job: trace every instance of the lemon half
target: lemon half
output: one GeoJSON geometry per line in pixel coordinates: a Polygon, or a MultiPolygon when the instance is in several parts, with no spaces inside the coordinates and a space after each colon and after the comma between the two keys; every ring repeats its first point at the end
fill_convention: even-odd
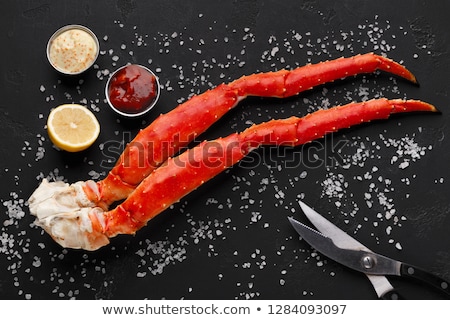
{"type": "Polygon", "coordinates": [[[47,129],[49,137],[55,146],[65,151],[74,152],[85,150],[95,142],[100,132],[100,125],[94,114],[84,106],[76,104],[65,104],[57,107],[50,112],[47,122],[47,129]]]}

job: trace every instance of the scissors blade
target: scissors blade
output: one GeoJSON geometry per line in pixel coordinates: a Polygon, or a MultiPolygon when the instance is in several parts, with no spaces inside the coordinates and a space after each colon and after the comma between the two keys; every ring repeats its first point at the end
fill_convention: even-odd
{"type": "Polygon", "coordinates": [[[340,248],[344,249],[355,250],[362,250],[372,252],[371,250],[355,239],[349,235],[325,218],[303,202],[299,201],[300,206],[304,213],[308,218],[311,222],[317,229],[321,233],[332,239],[334,244],[340,248]]]}
{"type": "MultiPolygon", "coordinates": [[[[301,207],[305,214],[315,227],[322,233],[329,235],[335,245],[344,249],[372,252],[372,251],[355,239],[347,234],[304,203],[299,201],[301,207]]],[[[369,274],[365,273],[375,290],[379,298],[385,295],[386,293],[394,290],[394,288],[385,276],[369,274]]],[[[298,232],[297,228],[294,226],[299,222],[292,219],[290,219],[291,223],[297,231],[298,232]]]]}
{"type": "Polygon", "coordinates": [[[378,298],[380,298],[384,296],[389,292],[394,292],[395,290],[394,288],[385,276],[375,275],[366,274],[367,277],[371,283],[377,294],[378,298]]]}
{"type": "Polygon", "coordinates": [[[290,217],[289,216],[289,221],[300,236],[304,240],[315,249],[326,256],[346,266],[365,273],[360,261],[364,253],[360,250],[344,249],[337,246],[331,238],[308,226],[290,217]]]}
{"type": "MultiPolygon", "coordinates": [[[[361,268],[360,264],[361,258],[361,251],[356,251],[349,249],[342,249],[337,247],[330,238],[290,217],[289,216],[289,221],[300,236],[309,244],[318,251],[330,258],[346,266],[361,272],[361,268]]],[[[374,275],[365,273],[375,290],[379,298],[384,296],[388,292],[394,291],[393,287],[384,275],[374,275]]]]}

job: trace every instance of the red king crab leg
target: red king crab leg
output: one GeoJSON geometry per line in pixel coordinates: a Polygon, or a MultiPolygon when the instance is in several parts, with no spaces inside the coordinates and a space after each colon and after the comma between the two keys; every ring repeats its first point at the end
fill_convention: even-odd
{"type": "Polygon", "coordinates": [[[345,58],[341,58],[316,64],[310,64],[290,71],[286,70],[256,74],[245,76],[228,84],[222,84],[202,94],[193,97],[168,113],[160,116],[151,124],[139,133],[132,142],[128,145],[107,177],[96,184],[88,183],[85,189],[89,199],[99,205],[106,207],[113,202],[126,198],[141,181],[170,157],[185,147],[242,100],[248,96],[273,97],[283,98],[296,95],[315,86],[350,76],[365,73],[371,73],[377,70],[388,72],[416,83],[414,75],[401,65],[387,58],[371,53],[345,58]]]}
{"type": "Polygon", "coordinates": [[[45,178],[29,200],[31,214],[51,214],[58,212],[74,212],[83,208],[90,208],[99,206],[106,210],[111,203],[124,199],[132,192],[141,181],[170,157],[176,154],[247,96],[276,97],[286,97],[294,95],[318,85],[339,79],[363,73],[369,73],[379,70],[388,72],[416,83],[415,77],[403,66],[387,58],[370,53],[348,58],[344,58],[303,66],[291,71],[283,70],[272,72],[255,74],[243,77],[228,84],[222,84],[202,94],[193,97],[166,114],[160,116],[146,128],[140,131],[135,138],[127,146],[114,167],[103,180],[96,182],[91,180],[85,181],[79,181],[72,184],[60,182],[49,182],[45,178]],[[45,199],[52,199],[53,203],[51,207],[39,204],[45,199]]]}
{"type": "Polygon", "coordinates": [[[99,208],[86,209],[75,217],[70,217],[63,213],[50,216],[38,217],[38,223],[59,243],[64,247],[79,248],[94,250],[109,243],[109,239],[119,234],[133,234],[142,227],[146,225],[148,221],[184,196],[245,157],[249,152],[262,145],[284,145],[297,146],[322,137],[328,133],[372,120],[388,118],[391,114],[418,111],[437,112],[432,105],[416,100],[394,100],[380,99],[359,103],[353,103],[343,106],[317,111],[302,118],[294,117],[276,120],[252,126],[240,134],[236,133],[224,138],[204,142],[174,158],[170,158],[162,165],[146,177],[124,202],[111,211],[104,211],[99,208]]]}
{"type": "MultiPolygon", "coordinates": [[[[291,71],[284,70],[245,76],[228,84],[223,84],[202,94],[193,97],[170,112],[157,118],[154,122],[140,132],[128,145],[114,167],[104,180],[97,182],[90,180],[77,182],[70,184],[59,181],[51,182],[44,179],[29,199],[30,212],[41,220],[56,215],[60,217],[63,212],[67,217],[82,216],[96,206],[107,212],[110,203],[127,198],[139,184],[143,180],[170,157],[177,153],[197,136],[203,132],[241,100],[250,95],[269,97],[284,97],[291,96],[315,86],[356,74],[373,72],[377,70],[386,71],[416,83],[415,77],[405,68],[392,60],[370,53],[348,58],[344,58],[300,67],[291,71]]],[[[89,220],[85,228],[90,228],[91,224],[89,220]]]]}

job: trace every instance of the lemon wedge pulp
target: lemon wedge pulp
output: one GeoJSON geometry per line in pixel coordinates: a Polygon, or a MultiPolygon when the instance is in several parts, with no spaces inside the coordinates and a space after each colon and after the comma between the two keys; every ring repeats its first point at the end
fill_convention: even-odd
{"type": "Polygon", "coordinates": [[[55,146],[63,150],[71,152],[78,152],[86,149],[94,143],[100,132],[100,125],[94,114],[84,106],[76,104],[64,104],[57,107],[50,112],[47,122],[47,129],[49,137],[55,146]]]}

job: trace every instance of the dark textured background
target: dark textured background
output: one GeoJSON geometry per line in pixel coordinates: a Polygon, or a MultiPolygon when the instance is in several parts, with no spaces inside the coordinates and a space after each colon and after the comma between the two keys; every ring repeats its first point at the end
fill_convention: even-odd
{"type": "MultiPolygon", "coordinates": [[[[448,173],[448,92],[450,65],[448,33],[450,3],[446,1],[220,1],[137,1],[113,0],[91,1],[33,1],[8,1],[1,10],[0,119],[0,170],[2,211],[0,217],[0,297],[4,299],[139,299],[143,298],[160,299],[374,299],[376,295],[365,277],[324,258],[299,239],[285,217],[292,215],[304,221],[296,202],[300,197],[377,252],[420,266],[450,279],[448,173]],[[62,249],[33,225],[25,202],[44,176],[63,178],[69,182],[103,177],[111,165],[103,160],[115,159],[122,140],[127,141],[160,113],[167,112],[190,95],[252,72],[276,70],[371,51],[385,55],[406,65],[419,79],[420,87],[382,73],[357,77],[328,84],[286,100],[251,98],[242,103],[203,135],[204,139],[219,137],[269,119],[300,115],[325,107],[357,100],[380,97],[421,99],[434,104],[442,111],[441,115],[405,115],[344,131],[302,148],[262,149],[252,154],[246,162],[229,170],[167,210],[134,236],[117,237],[111,245],[96,252],[85,252],[62,249]],[[108,110],[103,94],[108,72],[129,62],[144,64],[156,71],[163,87],[161,99],[153,112],[138,121],[124,121],[108,110]],[[98,35],[102,51],[95,67],[80,77],[66,78],[59,75],[47,63],[45,52],[46,41],[55,30],[66,24],[84,24],[98,35]],[[50,109],[66,102],[82,103],[94,110],[101,124],[101,134],[93,148],[78,154],[66,154],[51,147],[44,126],[50,109]],[[385,219],[386,210],[394,215],[385,219]]],[[[393,278],[392,283],[409,299],[442,299],[442,295],[418,283],[393,278]]]]}

